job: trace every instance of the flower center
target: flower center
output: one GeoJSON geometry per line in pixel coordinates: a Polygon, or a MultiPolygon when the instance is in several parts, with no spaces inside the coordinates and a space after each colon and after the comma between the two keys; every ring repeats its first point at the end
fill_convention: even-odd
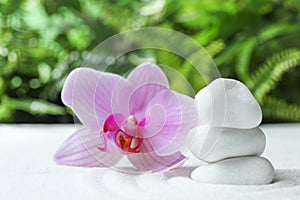
{"type": "Polygon", "coordinates": [[[109,151],[107,147],[109,145],[106,143],[110,142],[117,146],[118,148],[122,150],[123,153],[136,153],[140,152],[140,148],[142,144],[143,140],[141,137],[141,131],[140,129],[141,123],[138,123],[137,119],[132,115],[130,115],[126,120],[122,120],[124,119],[122,115],[116,114],[111,114],[106,120],[104,124],[103,131],[101,133],[104,139],[105,148],[99,148],[100,150],[105,151],[109,151]]]}
{"type": "Polygon", "coordinates": [[[121,131],[120,130],[116,137],[116,140],[119,147],[125,152],[136,153],[140,152],[140,147],[142,143],[143,139],[141,138],[130,136],[129,136],[125,133],[121,131]]]}

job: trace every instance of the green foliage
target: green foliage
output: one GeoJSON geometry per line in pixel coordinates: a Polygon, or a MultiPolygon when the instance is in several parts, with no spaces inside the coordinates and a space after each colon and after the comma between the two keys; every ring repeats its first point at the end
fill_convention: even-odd
{"type": "Polygon", "coordinates": [[[263,108],[263,113],[266,118],[270,119],[270,118],[283,120],[288,121],[300,121],[300,106],[295,104],[289,103],[284,100],[275,98],[276,97],[269,96],[265,96],[263,100],[264,101],[263,108]]]}
{"type": "MultiPolygon", "coordinates": [[[[297,87],[300,83],[300,69],[298,68],[300,60],[300,42],[299,38],[300,30],[300,0],[227,0],[187,0],[183,1],[173,0],[42,0],[0,0],[0,122],[69,122],[73,119],[65,113],[71,113],[63,105],[60,99],[60,92],[66,77],[72,69],[79,67],[86,53],[108,37],[121,31],[137,28],[150,26],[170,28],[189,35],[197,42],[206,48],[207,52],[212,56],[223,77],[227,77],[239,79],[249,87],[261,105],[266,122],[291,121],[300,121],[300,94],[297,87]]],[[[183,59],[171,53],[158,50],[146,50],[133,52],[121,58],[109,69],[113,72],[122,73],[145,60],[152,60],[172,67],[188,79],[195,91],[199,90],[207,84],[195,71],[191,65],[183,59]]],[[[173,80],[170,87],[182,91],[186,90],[180,83],[173,80]]],[[[209,74],[209,68],[205,68],[206,74],[202,76],[209,74]]]]}
{"type": "Polygon", "coordinates": [[[244,80],[252,91],[254,95],[261,105],[263,109],[264,117],[269,118],[279,119],[289,121],[300,121],[300,106],[293,104],[288,104],[285,100],[276,98],[270,95],[269,95],[272,90],[276,88],[276,86],[282,78],[285,73],[296,67],[300,65],[300,50],[296,49],[290,49],[281,52],[272,56],[247,79],[244,80]]]}
{"type": "Polygon", "coordinates": [[[23,111],[29,113],[33,115],[43,115],[47,114],[52,115],[61,115],[66,114],[64,108],[55,104],[42,100],[31,99],[27,98],[21,99],[14,99],[7,96],[2,96],[0,110],[0,115],[3,116],[3,120],[7,116],[6,120],[10,120],[9,116],[16,110],[23,111]]]}
{"type": "Polygon", "coordinates": [[[287,50],[274,55],[271,58],[267,59],[266,63],[261,66],[254,74],[250,79],[248,82],[248,86],[253,90],[254,94],[258,101],[263,102],[263,99],[265,95],[269,93],[272,89],[274,89],[276,85],[280,80],[285,72],[289,71],[291,69],[300,65],[300,51],[296,49],[290,49],[292,50],[287,50]]]}

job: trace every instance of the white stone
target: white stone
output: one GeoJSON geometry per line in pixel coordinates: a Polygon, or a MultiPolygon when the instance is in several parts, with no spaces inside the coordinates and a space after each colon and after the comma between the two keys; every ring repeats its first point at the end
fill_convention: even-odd
{"type": "Polygon", "coordinates": [[[227,79],[219,78],[210,83],[208,86],[199,91],[196,95],[195,99],[195,103],[199,117],[205,124],[210,124],[211,126],[220,127],[247,129],[257,127],[261,123],[262,117],[262,113],[261,109],[259,105],[247,87],[242,83],[238,81],[231,79],[227,79]]]}
{"type": "Polygon", "coordinates": [[[234,158],[221,161],[216,163],[210,164],[196,168],[191,174],[192,179],[203,183],[218,184],[243,185],[260,185],[267,184],[271,183],[274,177],[274,169],[271,163],[267,159],[260,157],[241,157],[239,158],[234,158]]]}
{"type": "Polygon", "coordinates": [[[188,139],[190,146],[190,151],[198,158],[206,162],[214,162],[228,158],[244,156],[261,155],[265,148],[266,142],[266,138],[264,132],[260,128],[246,129],[221,128],[206,126],[199,126],[192,130],[190,135],[188,139]]]}

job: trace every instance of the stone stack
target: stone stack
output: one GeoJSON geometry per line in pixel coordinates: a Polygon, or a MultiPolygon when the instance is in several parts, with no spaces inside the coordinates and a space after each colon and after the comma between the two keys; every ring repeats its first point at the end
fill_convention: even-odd
{"type": "Polygon", "coordinates": [[[272,165],[266,158],[260,157],[265,148],[266,142],[266,138],[264,132],[257,126],[261,123],[262,117],[262,112],[259,105],[249,90],[245,85],[238,81],[230,79],[217,79],[197,93],[195,100],[198,114],[204,125],[198,127],[193,130],[190,149],[193,154],[198,158],[208,163],[207,165],[201,166],[192,172],[191,177],[200,182],[220,184],[250,185],[267,184],[273,180],[274,176],[274,169],[272,165]]]}

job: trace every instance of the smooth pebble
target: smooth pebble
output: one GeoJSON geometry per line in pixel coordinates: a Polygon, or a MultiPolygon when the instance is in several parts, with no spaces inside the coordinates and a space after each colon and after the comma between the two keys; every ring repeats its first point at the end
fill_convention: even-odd
{"type": "Polygon", "coordinates": [[[247,129],[257,127],[261,123],[262,117],[262,112],[260,107],[256,100],[251,93],[247,87],[242,83],[238,81],[231,79],[227,79],[219,78],[210,83],[208,86],[199,91],[196,95],[195,99],[195,103],[199,117],[205,124],[209,124],[215,127],[223,127],[234,128],[247,129]]]}
{"type": "Polygon", "coordinates": [[[206,126],[199,126],[191,131],[191,133],[188,138],[190,146],[190,151],[198,158],[206,162],[214,162],[228,158],[244,156],[261,155],[264,151],[266,143],[266,138],[264,132],[260,128],[246,129],[221,128],[206,126]]]}
{"type": "Polygon", "coordinates": [[[239,158],[234,158],[221,161],[216,163],[210,164],[196,168],[191,174],[191,178],[199,182],[205,183],[216,184],[242,185],[262,185],[271,183],[274,177],[274,169],[271,163],[267,159],[260,157],[241,157],[239,158]]]}

